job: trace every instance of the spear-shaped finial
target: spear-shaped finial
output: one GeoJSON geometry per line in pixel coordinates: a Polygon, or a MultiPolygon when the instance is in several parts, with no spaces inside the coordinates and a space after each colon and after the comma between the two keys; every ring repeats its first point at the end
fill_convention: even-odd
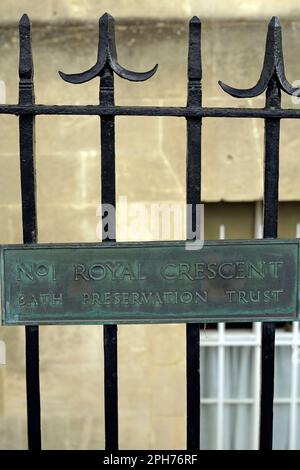
{"type": "Polygon", "coordinates": [[[198,17],[194,16],[189,23],[189,40],[188,63],[188,98],[187,102],[188,106],[196,106],[201,105],[202,98],[201,87],[202,72],[201,57],[201,22],[198,17]]]}
{"type": "Polygon", "coordinates": [[[19,75],[20,79],[32,79],[33,75],[33,65],[31,45],[31,31],[30,22],[29,18],[27,14],[23,14],[19,22],[19,33],[20,45],[19,68],[19,75]]]}
{"type": "Polygon", "coordinates": [[[195,15],[189,22],[189,46],[188,69],[188,78],[191,80],[201,80],[202,76],[201,55],[201,23],[200,19],[195,15]]]}
{"type": "Polygon", "coordinates": [[[260,77],[257,83],[254,87],[247,89],[239,89],[231,87],[220,81],[219,84],[223,90],[232,96],[239,98],[251,98],[262,94],[266,89],[273,75],[275,75],[282,90],[291,95],[299,92],[299,89],[292,86],[287,80],[285,76],[284,61],[283,56],[281,26],[278,18],[273,16],[269,23],[266,41],[264,61],[260,77]]]}
{"type": "Polygon", "coordinates": [[[74,74],[66,74],[60,71],[59,73],[62,79],[68,82],[76,84],[89,81],[97,76],[101,76],[103,69],[107,65],[118,75],[122,78],[132,81],[143,81],[148,79],[154,75],[157,69],[158,65],[157,65],[152,69],[146,72],[136,72],[128,70],[123,67],[118,63],[115,39],[115,25],[114,18],[106,12],[99,20],[99,37],[98,56],[96,64],[91,68],[85,72],[74,74]]]}

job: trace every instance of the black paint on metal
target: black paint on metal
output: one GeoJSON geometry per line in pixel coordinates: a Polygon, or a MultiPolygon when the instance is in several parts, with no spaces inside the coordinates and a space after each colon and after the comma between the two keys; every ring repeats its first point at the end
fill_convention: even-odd
{"type": "Polygon", "coordinates": [[[255,118],[264,119],[268,118],[289,119],[300,119],[300,109],[293,109],[289,108],[281,109],[255,108],[238,108],[206,107],[194,106],[189,108],[185,107],[129,106],[120,106],[84,105],[22,105],[10,104],[4,105],[0,104],[0,114],[17,115],[79,115],[114,116],[153,116],[180,117],[211,118],[255,118]]]}
{"type": "MultiPolygon", "coordinates": [[[[115,23],[112,16],[106,13],[99,19],[99,36],[98,57],[95,65],[87,71],[77,74],[69,75],[59,71],[61,78],[68,82],[77,84],[86,82],[98,76],[100,77],[100,84],[99,101],[100,106],[114,108],[114,73],[125,79],[132,81],[145,81],[154,75],[157,69],[157,65],[148,72],[134,72],[126,69],[118,63],[115,39],[115,23]]],[[[118,450],[118,399],[117,346],[117,325],[107,325],[103,327],[104,333],[104,377],[105,399],[105,450],[118,450]]],[[[115,140],[115,120],[114,115],[103,116],[99,114],[101,122],[101,201],[102,205],[108,204],[115,207],[116,203],[115,140]]],[[[102,242],[116,241],[115,220],[113,233],[107,231],[108,227],[103,223],[102,230],[102,242]]],[[[102,220],[106,217],[105,205],[103,207],[102,220]]]]}
{"type": "MultiPolygon", "coordinates": [[[[278,222],[278,193],[279,171],[279,153],[280,123],[280,119],[265,119],[265,148],[264,171],[264,238],[277,238],[278,222]]],[[[272,450],[273,440],[273,413],[274,391],[275,353],[275,336],[276,330],[275,323],[263,323],[262,328],[261,373],[261,397],[260,420],[260,450],[272,450]]],[[[269,81],[266,92],[266,108],[280,108],[281,104],[280,82],[280,75],[275,70],[269,81]]],[[[277,21],[269,26],[269,33],[272,39],[279,36],[279,44],[274,44],[273,50],[274,62],[276,61],[276,55],[281,49],[281,30],[279,22],[277,21]]],[[[290,94],[289,87],[288,82],[285,91],[290,94]]]]}
{"type": "MultiPolygon", "coordinates": [[[[118,449],[118,338],[117,325],[108,325],[103,327],[104,361],[104,386],[105,392],[104,396],[105,416],[105,446],[106,450],[114,451],[118,449]]],[[[101,139],[101,200],[102,204],[111,204],[115,209],[116,203],[115,159],[115,118],[110,116],[100,117],[101,139]]],[[[109,65],[110,49],[110,35],[111,31],[110,24],[113,21],[108,17],[99,19],[99,49],[98,47],[99,60],[103,55],[103,63],[100,77],[99,104],[114,106],[114,77],[112,69],[109,65]],[[105,53],[108,56],[106,61],[105,53]]],[[[106,236],[106,231],[107,227],[103,223],[102,228],[102,242],[110,240],[106,236]]],[[[114,234],[107,234],[114,241],[116,240],[115,219],[113,228],[114,234]]],[[[107,214],[103,211],[103,217],[107,214]]]]}
{"type": "MultiPolygon", "coordinates": [[[[276,238],[278,225],[278,192],[279,170],[279,153],[280,123],[280,119],[265,119],[265,158],[264,165],[265,169],[264,182],[264,238],[276,238]]],[[[273,439],[273,417],[274,383],[275,351],[275,323],[263,323],[262,328],[261,374],[261,404],[260,427],[260,450],[271,450],[273,439]]],[[[275,73],[273,75],[268,84],[266,95],[266,107],[280,108],[281,100],[279,82],[275,73]]],[[[281,29],[278,23],[275,29],[281,29]]]]}
{"type": "MultiPolygon", "coordinates": [[[[119,64],[116,50],[113,18],[106,13],[99,20],[99,46],[96,64],[87,71],[77,74],[67,74],[60,72],[61,78],[71,83],[82,83],[100,76],[100,104],[92,106],[54,105],[38,105],[34,104],[33,68],[30,38],[30,22],[25,14],[20,21],[20,67],[19,104],[0,105],[0,114],[19,115],[23,238],[25,244],[37,242],[36,191],[34,154],[35,147],[34,128],[35,115],[99,115],[101,120],[101,153],[102,187],[101,202],[115,204],[115,143],[114,116],[164,116],[183,117],[187,119],[187,202],[194,206],[200,202],[201,144],[201,119],[215,117],[242,118],[260,118],[265,120],[265,178],[264,201],[264,238],[277,238],[279,143],[280,119],[300,119],[300,109],[281,109],[280,104],[280,90],[298,96],[299,90],[290,85],[285,76],[280,23],[274,16],[269,24],[262,72],[257,84],[250,89],[240,90],[219,82],[224,91],[237,98],[254,97],[266,91],[266,108],[229,108],[201,107],[201,87],[200,22],[198,18],[193,18],[190,23],[188,72],[188,98],[186,107],[114,106],[113,72],[126,80],[139,81],[146,80],[155,74],[157,66],[146,72],[135,72],[127,70],[119,64]]],[[[117,332],[116,324],[104,328],[105,370],[105,409],[106,449],[113,450],[118,448],[117,332]]],[[[189,325],[187,330],[187,449],[198,449],[200,434],[199,325],[189,325]]],[[[37,327],[26,327],[26,369],[29,449],[39,450],[41,446],[39,372],[39,340],[37,327]]],[[[272,432],[274,381],[274,346],[275,328],[273,323],[265,323],[263,328],[262,349],[262,375],[260,449],[270,449],[272,445],[272,432]]],[[[192,227],[196,228],[195,210],[193,208],[192,227]]],[[[115,239],[115,232],[110,239],[115,239]]]]}
{"type": "MultiPolygon", "coordinates": [[[[254,87],[244,90],[234,88],[219,82],[224,91],[237,98],[251,98],[257,96],[266,91],[266,111],[282,111],[284,115],[287,110],[280,110],[281,104],[281,89],[290,95],[294,94],[299,95],[299,89],[294,87],[287,81],[285,74],[282,44],[281,26],[278,17],[273,17],[269,23],[265,51],[264,63],[259,81],[254,87]]],[[[280,116],[265,116],[265,147],[264,170],[264,238],[277,238],[278,216],[278,198],[279,162],[280,116]]],[[[275,335],[275,324],[271,322],[263,323],[262,336],[261,373],[261,401],[260,424],[260,450],[271,450],[273,438],[273,417],[274,383],[275,335]]]]}
{"type": "MultiPolygon", "coordinates": [[[[98,57],[95,65],[87,71],[76,74],[66,74],[60,71],[59,74],[65,81],[72,83],[84,83],[91,80],[97,76],[101,76],[105,68],[108,67],[112,73],[115,72],[120,77],[127,80],[136,82],[137,81],[144,81],[152,77],[155,73],[158,67],[157,63],[151,70],[144,72],[136,72],[128,70],[123,67],[118,63],[115,39],[115,25],[114,18],[106,12],[99,20],[99,36],[98,57]]],[[[110,103],[102,103],[106,105],[110,103]]]]}
{"type": "Polygon", "coordinates": [[[39,367],[39,326],[25,326],[26,370],[26,382],[27,404],[27,420],[28,442],[28,449],[32,451],[37,451],[41,450],[41,424],[40,401],[40,390],[39,367]]]}
{"type": "MultiPolygon", "coordinates": [[[[187,451],[198,450],[200,446],[200,324],[186,324],[186,363],[187,385],[187,451]]],[[[191,204],[191,212],[187,210],[187,239],[191,241],[198,237],[200,232],[199,223],[199,217],[197,217],[197,213],[201,197],[201,118],[191,117],[187,119],[187,158],[186,181],[187,204],[191,204]]],[[[187,107],[201,106],[202,102],[202,98],[201,81],[202,77],[201,56],[201,23],[198,17],[193,17],[189,24],[188,80],[187,107]]]]}
{"type": "MultiPolygon", "coordinates": [[[[28,244],[37,243],[36,189],[35,172],[35,116],[31,114],[19,116],[20,173],[21,177],[22,211],[23,231],[23,243],[28,244]]],[[[26,376],[28,443],[29,450],[41,450],[41,444],[40,390],[39,375],[39,330],[37,326],[25,326],[26,353],[26,376]]],[[[31,45],[31,32],[29,19],[27,15],[23,15],[19,24],[20,49],[19,64],[19,105],[34,105],[33,63],[31,45]]]]}

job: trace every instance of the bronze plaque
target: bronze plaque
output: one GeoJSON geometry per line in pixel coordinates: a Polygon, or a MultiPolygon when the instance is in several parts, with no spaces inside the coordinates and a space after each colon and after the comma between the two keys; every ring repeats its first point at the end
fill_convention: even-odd
{"type": "Polygon", "coordinates": [[[251,240],[247,241],[224,241],[206,242],[201,250],[187,250],[184,242],[78,244],[23,246],[19,245],[1,246],[2,317],[3,324],[11,325],[42,324],[84,324],[186,322],[245,321],[271,320],[284,321],[298,319],[298,285],[299,243],[295,240],[251,240]]]}

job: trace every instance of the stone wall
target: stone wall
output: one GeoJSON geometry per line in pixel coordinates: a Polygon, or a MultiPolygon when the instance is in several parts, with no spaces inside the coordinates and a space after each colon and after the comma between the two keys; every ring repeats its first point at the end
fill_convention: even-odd
{"type": "Polygon", "coordinates": [[[2,0],[0,7],[1,20],[7,23],[14,23],[24,11],[30,14],[35,21],[42,22],[66,23],[75,22],[95,22],[100,13],[108,11],[119,19],[130,22],[134,20],[149,20],[173,22],[174,20],[181,21],[188,19],[195,14],[203,19],[222,20],[256,20],[267,19],[274,15],[291,20],[300,19],[300,4],[295,0],[212,0],[208,2],[204,0],[43,0],[38,3],[33,0],[2,0]]]}

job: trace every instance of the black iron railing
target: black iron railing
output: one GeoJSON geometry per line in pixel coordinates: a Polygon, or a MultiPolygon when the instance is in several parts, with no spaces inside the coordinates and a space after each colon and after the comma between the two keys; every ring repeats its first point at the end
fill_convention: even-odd
{"type": "MultiPolygon", "coordinates": [[[[202,108],[201,28],[200,20],[196,17],[191,19],[189,29],[187,107],[164,107],[116,106],[114,100],[114,73],[127,80],[142,81],[151,78],[157,70],[157,66],[144,74],[126,70],[118,63],[115,42],[114,19],[106,13],[99,20],[99,45],[97,62],[89,71],[71,75],[59,72],[64,81],[76,84],[82,83],[100,76],[99,105],[90,106],[54,105],[37,105],[34,101],[33,68],[29,18],[24,14],[19,25],[20,33],[19,104],[0,105],[0,114],[11,114],[19,116],[23,231],[23,242],[29,244],[38,242],[37,230],[34,123],[36,115],[98,115],[100,119],[101,143],[101,202],[115,205],[115,116],[166,116],[183,117],[187,120],[186,189],[186,200],[193,207],[191,218],[186,224],[195,233],[197,229],[196,206],[201,201],[201,118],[219,117],[238,118],[262,118],[265,122],[264,201],[264,238],[277,238],[278,184],[280,119],[300,119],[300,109],[280,109],[280,90],[290,94],[300,92],[289,84],[285,77],[280,24],[276,17],[269,22],[263,69],[257,85],[247,90],[238,90],[219,82],[224,91],[237,98],[254,97],[266,91],[266,104],[264,108],[202,108]]],[[[187,437],[187,450],[199,450],[200,436],[200,421],[199,324],[188,324],[186,329],[187,437]]],[[[117,325],[104,326],[105,430],[106,450],[116,450],[118,446],[118,384],[117,361],[117,325]]],[[[26,326],[26,361],[28,436],[29,449],[36,450],[41,448],[40,396],[39,377],[39,331],[37,326],[26,326]]],[[[274,349],[275,323],[264,323],[262,338],[262,361],[260,449],[272,449],[272,440],[274,377],[274,349]]]]}

